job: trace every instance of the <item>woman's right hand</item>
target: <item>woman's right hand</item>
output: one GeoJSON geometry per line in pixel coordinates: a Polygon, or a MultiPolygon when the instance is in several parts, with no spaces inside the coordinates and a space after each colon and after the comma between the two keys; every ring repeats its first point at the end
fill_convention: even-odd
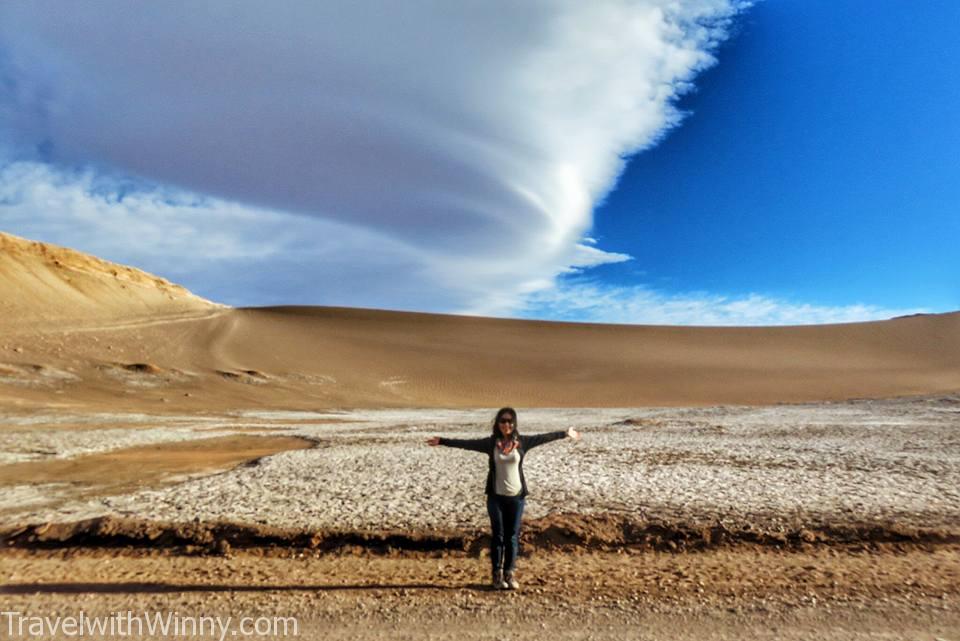
{"type": "Polygon", "coordinates": [[[440,437],[432,437],[426,441],[427,444],[431,446],[436,446],[440,445],[440,437]]]}

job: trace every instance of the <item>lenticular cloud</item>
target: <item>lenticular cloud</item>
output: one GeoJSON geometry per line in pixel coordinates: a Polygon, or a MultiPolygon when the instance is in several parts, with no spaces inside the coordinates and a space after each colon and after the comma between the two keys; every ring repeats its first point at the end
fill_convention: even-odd
{"type": "Polygon", "coordinates": [[[511,296],[548,286],[559,272],[628,258],[580,242],[590,228],[592,205],[614,185],[626,155],[650,145],[679,119],[671,103],[713,59],[711,53],[742,3],[735,0],[564,0],[503,3],[428,1],[397,3],[364,0],[259,2],[174,0],[147,4],[113,0],[67,3],[52,0],[4,4],[0,11],[0,130],[16,160],[120,172],[226,201],[361,228],[408,248],[423,269],[442,266],[432,285],[455,306],[483,312],[509,308],[511,296]],[[454,293],[469,281],[472,300],[496,291],[494,309],[466,302],[454,293]]]}

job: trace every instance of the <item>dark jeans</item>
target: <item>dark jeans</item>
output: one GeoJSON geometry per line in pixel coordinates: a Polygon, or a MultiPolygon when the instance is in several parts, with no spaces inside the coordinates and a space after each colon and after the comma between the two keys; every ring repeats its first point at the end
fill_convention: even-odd
{"type": "Polygon", "coordinates": [[[488,513],[490,517],[492,533],[490,550],[492,566],[494,573],[501,568],[507,573],[513,572],[519,549],[519,539],[521,520],[525,499],[521,497],[514,497],[491,494],[487,497],[488,513]]]}

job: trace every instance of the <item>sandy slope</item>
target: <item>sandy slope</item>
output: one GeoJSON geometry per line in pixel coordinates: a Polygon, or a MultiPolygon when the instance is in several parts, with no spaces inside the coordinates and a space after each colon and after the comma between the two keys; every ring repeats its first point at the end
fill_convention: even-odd
{"type": "Polygon", "coordinates": [[[960,388],[960,314],[911,318],[863,324],[780,328],[697,328],[622,326],[539,322],[323,308],[235,309],[217,339],[213,355],[232,366],[329,376],[340,384],[330,393],[342,403],[377,404],[491,406],[505,402],[538,406],[626,406],[672,404],[758,403],[941,392],[960,388]],[[344,388],[354,391],[352,398],[339,391],[344,388]]]}
{"type": "Polygon", "coordinates": [[[231,309],[208,302],[160,278],[66,249],[0,234],[0,405],[31,407],[56,395],[58,405],[198,409],[231,407],[432,406],[622,406],[738,403],[757,404],[950,392],[960,390],[960,313],[919,316],[867,323],[800,327],[754,328],[669,327],[560,323],[319,307],[231,309]]]}
{"type": "Polygon", "coordinates": [[[37,242],[0,232],[0,315],[2,327],[57,327],[67,323],[102,321],[119,317],[126,318],[176,314],[219,307],[164,279],[131,267],[115,264],[78,251],[46,243],[37,242]]]}

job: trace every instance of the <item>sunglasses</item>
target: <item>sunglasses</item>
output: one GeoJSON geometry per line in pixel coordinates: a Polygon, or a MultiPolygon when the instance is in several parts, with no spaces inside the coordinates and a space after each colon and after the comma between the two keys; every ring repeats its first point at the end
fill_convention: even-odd
{"type": "Polygon", "coordinates": [[[505,424],[514,424],[515,421],[512,419],[504,417],[501,417],[498,421],[498,423],[505,424]]]}

